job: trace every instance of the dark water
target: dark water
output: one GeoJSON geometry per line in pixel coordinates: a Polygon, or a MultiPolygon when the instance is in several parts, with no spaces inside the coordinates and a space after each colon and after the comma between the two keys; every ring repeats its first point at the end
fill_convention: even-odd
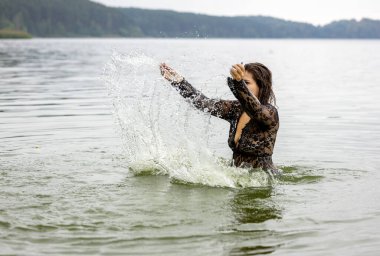
{"type": "Polygon", "coordinates": [[[380,104],[378,100],[380,80],[380,41],[307,40],[56,40],[0,41],[0,255],[77,255],[81,254],[140,255],[378,255],[380,248],[380,185],[379,163],[380,143],[380,104]],[[166,61],[181,72],[191,82],[210,96],[231,97],[224,83],[230,63],[260,61],[269,66],[273,73],[281,125],[273,159],[285,174],[270,187],[255,177],[240,176],[234,170],[209,167],[201,170],[195,162],[210,161],[192,153],[191,142],[207,141],[202,150],[210,150],[217,156],[227,159],[232,155],[226,144],[228,124],[195,113],[166,89],[152,68],[160,61],[166,61]],[[188,155],[193,168],[184,170],[180,168],[164,173],[156,170],[154,165],[136,173],[130,170],[128,153],[138,149],[130,140],[134,134],[137,142],[144,142],[139,130],[144,128],[138,117],[147,110],[148,122],[156,119],[168,123],[167,129],[158,130],[139,150],[148,154],[165,154],[156,139],[165,137],[171,123],[175,124],[173,145],[185,145],[182,156],[188,155]],[[140,85],[152,92],[155,103],[144,108],[144,95],[140,98],[140,85]],[[164,114],[174,106],[180,106],[172,113],[185,113],[185,117],[164,114]],[[205,137],[199,137],[203,129],[207,130],[205,137]],[[121,55],[121,61],[111,61],[121,55]],[[133,116],[137,108],[142,112],[133,116]],[[202,120],[209,120],[206,126],[202,120]]]}

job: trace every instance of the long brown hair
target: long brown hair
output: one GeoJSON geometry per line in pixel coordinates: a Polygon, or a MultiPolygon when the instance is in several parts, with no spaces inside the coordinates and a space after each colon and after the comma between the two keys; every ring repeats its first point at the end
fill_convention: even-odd
{"type": "Polygon", "coordinates": [[[244,65],[246,71],[247,71],[252,74],[253,78],[259,87],[259,94],[258,98],[261,104],[272,104],[276,105],[276,100],[272,87],[272,74],[270,70],[264,65],[260,63],[254,62],[256,63],[249,63],[244,65]]]}

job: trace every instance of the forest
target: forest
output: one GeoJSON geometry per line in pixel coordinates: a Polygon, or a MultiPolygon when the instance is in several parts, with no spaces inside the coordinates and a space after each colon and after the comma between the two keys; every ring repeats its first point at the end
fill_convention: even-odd
{"type": "Polygon", "coordinates": [[[167,38],[380,38],[380,20],[364,19],[357,21],[353,19],[336,21],[323,26],[316,26],[307,23],[290,21],[266,16],[237,16],[233,17],[208,15],[161,10],[152,10],[133,8],[117,8],[109,7],[87,0],[0,0],[0,38],[3,30],[9,34],[16,33],[28,35],[35,37],[144,37],[167,38]]]}

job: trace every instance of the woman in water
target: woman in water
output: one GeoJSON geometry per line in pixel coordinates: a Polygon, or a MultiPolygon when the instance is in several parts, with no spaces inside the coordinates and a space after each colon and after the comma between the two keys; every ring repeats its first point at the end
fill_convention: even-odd
{"type": "Polygon", "coordinates": [[[272,161],[272,156],[279,124],[278,110],[271,104],[275,104],[275,96],[272,89],[272,76],[270,70],[264,65],[259,63],[239,64],[233,65],[230,71],[232,78],[228,76],[227,83],[230,89],[237,100],[210,99],[196,89],[180,75],[174,70],[163,62],[160,66],[162,76],[169,81],[179,92],[183,97],[189,99],[193,106],[212,115],[225,120],[230,123],[228,143],[233,152],[233,158],[232,165],[237,167],[252,168],[261,168],[265,170],[270,170],[274,174],[279,173],[272,161]]]}

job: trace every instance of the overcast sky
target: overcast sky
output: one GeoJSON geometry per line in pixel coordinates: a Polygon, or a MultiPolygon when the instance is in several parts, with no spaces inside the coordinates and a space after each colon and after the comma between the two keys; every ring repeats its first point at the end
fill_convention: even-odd
{"type": "Polygon", "coordinates": [[[334,20],[355,18],[358,19],[365,17],[376,19],[380,19],[380,0],[233,0],[229,1],[225,0],[92,0],[110,6],[134,7],[154,9],[169,9],[179,11],[183,11],[208,14],[213,15],[225,15],[229,16],[242,15],[266,15],[296,21],[300,21],[323,25],[334,20]]]}

